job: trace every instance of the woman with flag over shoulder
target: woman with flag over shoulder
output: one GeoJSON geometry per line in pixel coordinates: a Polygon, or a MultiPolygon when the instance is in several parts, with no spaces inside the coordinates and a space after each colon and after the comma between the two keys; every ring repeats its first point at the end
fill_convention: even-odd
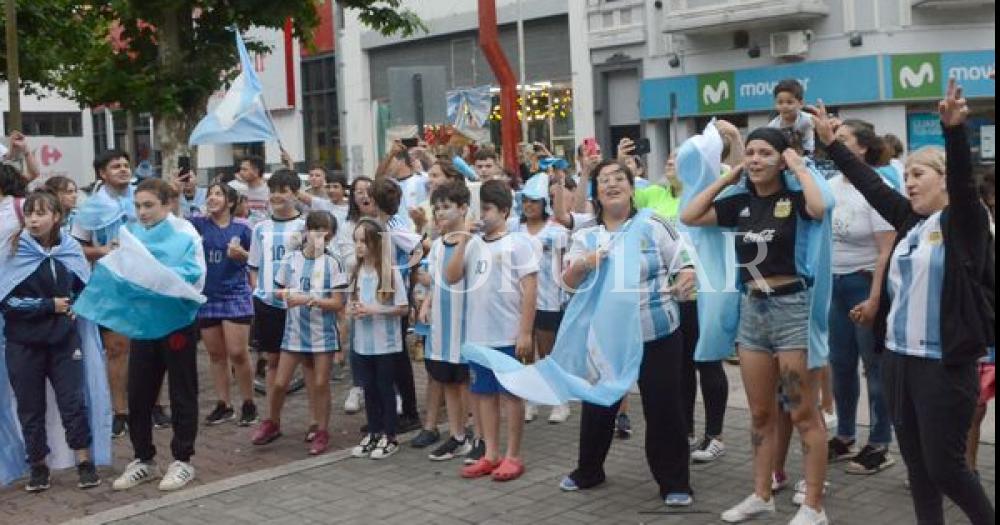
{"type": "MultiPolygon", "coordinates": [[[[689,478],[689,451],[682,402],[681,373],[684,356],[679,331],[679,315],[676,297],[689,295],[694,283],[693,271],[682,271],[687,265],[680,238],[673,228],[647,210],[637,211],[634,204],[634,177],[627,166],[609,159],[593,167],[591,183],[595,212],[594,220],[573,234],[563,281],[567,287],[578,291],[571,301],[587,301],[595,282],[590,278],[608,258],[629,258],[637,252],[639,256],[633,267],[636,283],[628,284],[629,275],[610,275],[612,293],[617,285],[633,288],[637,302],[641,348],[630,367],[632,376],[623,383],[630,386],[637,375],[646,425],[645,448],[647,461],[659,488],[660,496],[668,506],[689,506],[693,501],[689,478]],[[616,237],[634,235],[637,239],[637,250],[615,249],[616,237]],[[681,272],[673,288],[667,283],[681,272]]],[[[597,486],[605,480],[604,463],[613,438],[615,419],[621,400],[605,407],[585,400],[581,415],[579,452],[577,468],[561,481],[560,488],[566,492],[597,486]]],[[[601,363],[595,362],[599,387],[601,363]]],[[[627,266],[619,266],[619,273],[628,274],[627,266]]],[[[572,322],[560,329],[561,337],[572,322]]],[[[592,349],[586,348],[586,352],[591,359],[592,349]]],[[[624,353],[629,349],[613,349],[624,353]]]]}
{"type": "Polygon", "coordinates": [[[159,477],[159,468],[154,461],[156,450],[153,445],[151,415],[164,374],[168,372],[173,435],[170,447],[174,460],[159,484],[160,490],[177,490],[195,478],[195,470],[191,464],[198,422],[195,316],[205,299],[200,293],[207,272],[200,238],[187,223],[171,214],[170,201],[176,190],[161,179],[146,179],[135,189],[134,202],[138,221],[120,229],[120,245],[108,255],[98,260],[91,279],[73,308],[77,313],[130,338],[131,346],[128,374],[129,434],[136,457],[112,486],[116,490],[125,490],[159,477]]]}
{"type": "Polygon", "coordinates": [[[981,203],[972,174],[971,151],[965,125],[969,108],[953,78],[938,109],[946,148],[928,147],[913,152],[906,160],[905,186],[909,199],[884,184],[880,176],[835,139],[835,128],[822,103],[814,109],[817,134],[841,171],[897,233],[875,322],[877,351],[886,349],[882,371],[890,413],[905,464],[918,523],[944,523],[942,494],[951,499],[975,525],[995,522],[995,509],[965,459],[966,438],[978,398],[977,361],[995,341],[995,258],[989,210],[981,203]]]}

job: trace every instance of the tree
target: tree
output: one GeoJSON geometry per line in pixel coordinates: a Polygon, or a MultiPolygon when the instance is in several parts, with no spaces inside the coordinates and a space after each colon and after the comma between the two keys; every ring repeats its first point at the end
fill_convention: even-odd
{"type": "MultiPolygon", "coordinates": [[[[35,0],[19,3],[19,17],[23,11],[30,22],[19,19],[19,34],[23,34],[21,50],[24,84],[57,89],[84,105],[116,104],[122,108],[154,115],[156,140],[163,158],[162,173],[169,175],[175,171],[178,157],[189,153],[187,138],[204,113],[210,96],[237,74],[238,59],[231,28],[243,31],[253,26],[280,29],[290,20],[294,36],[308,45],[318,21],[315,0],[94,0],[73,2],[65,0],[35,0]],[[53,24],[31,23],[32,19],[53,24]]],[[[412,11],[400,8],[400,0],[339,0],[343,8],[359,10],[359,18],[370,27],[385,34],[410,35],[426,28],[412,11]]],[[[258,42],[247,41],[250,52],[268,52],[267,47],[258,42]]]]}

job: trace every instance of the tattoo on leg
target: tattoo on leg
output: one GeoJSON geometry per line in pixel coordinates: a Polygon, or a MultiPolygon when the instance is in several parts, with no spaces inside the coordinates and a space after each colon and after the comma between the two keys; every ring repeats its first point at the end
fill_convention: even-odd
{"type": "Polygon", "coordinates": [[[802,451],[803,456],[808,456],[810,452],[811,449],[807,442],[803,440],[801,443],[802,451]]]}
{"type": "Polygon", "coordinates": [[[751,438],[753,450],[753,455],[756,456],[759,448],[763,444],[764,438],[764,434],[755,432],[752,432],[751,438]]]}
{"type": "Polygon", "coordinates": [[[787,401],[789,410],[792,411],[796,410],[802,402],[803,395],[802,391],[803,389],[802,378],[797,371],[785,368],[781,372],[779,378],[779,385],[787,401]]]}

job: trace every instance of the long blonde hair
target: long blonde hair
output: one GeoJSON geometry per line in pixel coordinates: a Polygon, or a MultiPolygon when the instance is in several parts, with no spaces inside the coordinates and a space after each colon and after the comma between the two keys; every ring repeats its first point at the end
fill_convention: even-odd
{"type": "Polygon", "coordinates": [[[358,276],[363,266],[370,265],[375,269],[377,280],[376,297],[379,302],[385,303],[391,301],[395,293],[391,256],[391,242],[385,229],[375,220],[368,218],[362,218],[355,227],[354,234],[360,229],[364,232],[364,244],[366,248],[366,253],[360,257],[353,271],[351,282],[352,295],[355,301],[359,298],[358,276]]]}

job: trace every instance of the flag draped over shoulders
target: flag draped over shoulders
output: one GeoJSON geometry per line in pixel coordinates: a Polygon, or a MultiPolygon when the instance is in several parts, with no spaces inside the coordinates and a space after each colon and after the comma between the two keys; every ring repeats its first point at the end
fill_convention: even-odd
{"type": "MultiPolygon", "coordinates": [[[[110,465],[112,461],[111,446],[111,420],[112,412],[102,346],[96,325],[86,319],[77,317],[76,325],[80,341],[84,367],[84,391],[92,437],[91,454],[96,465],[110,465]]],[[[7,297],[15,287],[31,275],[43,261],[50,257],[60,262],[79,279],[86,283],[90,276],[90,268],[77,241],[67,235],[62,236],[60,244],[47,253],[27,232],[22,232],[15,255],[0,267],[4,278],[0,285],[0,299],[7,297]]],[[[4,320],[0,315],[0,484],[7,484],[27,473],[24,444],[16,412],[16,402],[9,382],[5,354],[6,345],[2,335],[4,320]]],[[[46,460],[51,469],[71,468],[75,463],[75,457],[65,441],[65,434],[58,411],[54,392],[50,384],[46,389],[47,400],[46,428],[50,452],[46,460]]]]}
{"type": "Polygon", "coordinates": [[[652,213],[648,210],[641,210],[616,233],[607,247],[609,255],[579,286],[568,305],[551,354],[532,365],[525,366],[515,359],[493,349],[479,345],[465,344],[462,348],[463,357],[492,370],[504,388],[519,397],[538,404],[557,405],[576,399],[608,407],[620,400],[637,379],[643,352],[643,342],[639,308],[640,253],[643,229],[652,213]]]}
{"type": "Polygon", "coordinates": [[[124,193],[120,197],[110,194],[107,187],[101,187],[88,198],[83,203],[78,209],[74,217],[74,223],[81,225],[83,229],[90,231],[96,231],[113,225],[124,218],[130,221],[135,221],[134,194],[134,186],[128,185],[124,193]]]}
{"type": "Polygon", "coordinates": [[[192,323],[200,306],[206,299],[195,286],[204,276],[204,261],[200,261],[197,241],[189,234],[177,229],[174,221],[165,220],[148,229],[136,223],[120,229],[120,247],[97,261],[90,282],[73,307],[76,313],[129,338],[144,340],[160,338],[192,323]]]}
{"type": "MultiPolygon", "coordinates": [[[[716,226],[684,227],[688,240],[695,253],[698,278],[698,315],[701,320],[699,339],[695,354],[695,361],[717,361],[732,355],[739,325],[741,284],[738,279],[735,245],[735,229],[716,226]]],[[[832,212],[836,202],[826,179],[811,167],[808,172],[821,191],[825,206],[825,213],[822,221],[799,218],[797,224],[795,255],[797,272],[810,286],[810,300],[808,364],[810,368],[822,367],[826,362],[828,354],[828,315],[832,286],[832,212]]],[[[676,160],[678,176],[684,184],[680,210],[685,209],[695,197],[717,180],[721,171],[720,158],[723,140],[712,122],[702,135],[695,136],[681,145],[676,160]]],[[[715,200],[749,192],[748,182],[745,176],[738,183],[723,190],[715,200]]],[[[795,175],[785,171],[782,175],[786,187],[792,191],[802,191],[802,187],[795,175]]]]}

